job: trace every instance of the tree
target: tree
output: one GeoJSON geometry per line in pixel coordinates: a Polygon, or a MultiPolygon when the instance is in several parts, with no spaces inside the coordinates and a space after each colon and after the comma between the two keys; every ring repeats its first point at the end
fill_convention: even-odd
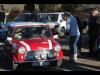
{"type": "Polygon", "coordinates": [[[81,6],[81,4],[39,4],[39,9],[41,12],[46,11],[44,12],[53,11],[72,11],[76,10],[76,8],[81,6]]]}
{"type": "Polygon", "coordinates": [[[7,21],[13,21],[16,16],[21,12],[18,8],[15,7],[11,9],[9,15],[7,17],[7,21]]]}
{"type": "Polygon", "coordinates": [[[77,7],[82,6],[79,4],[63,4],[61,8],[62,11],[75,11],[77,7]]]}
{"type": "Polygon", "coordinates": [[[60,8],[62,4],[39,4],[39,9],[41,12],[45,12],[43,11],[47,12],[52,11],[56,11],[60,10],[60,8]]]}
{"type": "Polygon", "coordinates": [[[35,11],[35,5],[33,4],[25,4],[24,7],[24,11],[28,12],[32,12],[35,11]]]}
{"type": "Polygon", "coordinates": [[[39,4],[39,9],[41,12],[45,11],[45,4],[39,4]]]}

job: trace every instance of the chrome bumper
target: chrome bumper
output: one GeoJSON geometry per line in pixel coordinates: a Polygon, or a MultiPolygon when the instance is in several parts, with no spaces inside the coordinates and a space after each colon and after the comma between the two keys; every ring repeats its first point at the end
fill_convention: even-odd
{"type": "Polygon", "coordinates": [[[14,63],[18,64],[27,63],[31,63],[33,67],[34,66],[46,66],[50,65],[50,61],[56,61],[61,59],[52,59],[50,60],[43,60],[31,61],[14,61],[14,63]]]}
{"type": "Polygon", "coordinates": [[[14,61],[14,63],[29,63],[40,62],[51,61],[58,61],[62,59],[51,59],[49,60],[43,60],[31,61],[14,61]]]}

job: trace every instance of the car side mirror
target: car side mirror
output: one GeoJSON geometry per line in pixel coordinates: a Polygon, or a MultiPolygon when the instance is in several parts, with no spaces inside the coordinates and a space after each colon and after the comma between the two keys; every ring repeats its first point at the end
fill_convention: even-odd
{"type": "Polygon", "coordinates": [[[11,37],[7,37],[7,40],[11,41],[13,39],[11,37]]]}

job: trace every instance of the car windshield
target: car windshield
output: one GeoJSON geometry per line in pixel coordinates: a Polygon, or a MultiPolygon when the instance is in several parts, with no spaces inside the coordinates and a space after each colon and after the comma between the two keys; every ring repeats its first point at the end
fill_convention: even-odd
{"type": "Polygon", "coordinates": [[[40,37],[45,38],[51,37],[51,35],[50,30],[46,27],[28,27],[26,28],[17,28],[15,31],[14,37],[17,39],[24,39],[37,38],[42,38],[40,37]]]}
{"type": "Polygon", "coordinates": [[[39,21],[42,22],[40,21],[45,22],[53,22],[57,21],[58,18],[58,14],[38,14],[39,21]]]}

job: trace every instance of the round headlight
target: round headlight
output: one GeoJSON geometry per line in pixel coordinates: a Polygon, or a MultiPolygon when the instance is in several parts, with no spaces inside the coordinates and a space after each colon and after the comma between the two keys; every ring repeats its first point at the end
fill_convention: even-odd
{"type": "Polygon", "coordinates": [[[48,56],[44,53],[41,53],[41,57],[42,59],[46,59],[47,57],[48,56]]]}
{"type": "Polygon", "coordinates": [[[54,54],[50,53],[48,53],[48,58],[53,58],[54,56],[54,54]]]}
{"type": "Polygon", "coordinates": [[[57,45],[54,47],[55,51],[60,51],[61,49],[60,45],[57,45]]]}
{"type": "Polygon", "coordinates": [[[25,48],[21,47],[18,49],[18,51],[20,54],[24,54],[25,52],[25,48]]]}
{"type": "Polygon", "coordinates": [[[41,53],[41,57],[42,59],[46,59],[47,57],[48,51],[47,50],[43,50],[41,53]]]}

